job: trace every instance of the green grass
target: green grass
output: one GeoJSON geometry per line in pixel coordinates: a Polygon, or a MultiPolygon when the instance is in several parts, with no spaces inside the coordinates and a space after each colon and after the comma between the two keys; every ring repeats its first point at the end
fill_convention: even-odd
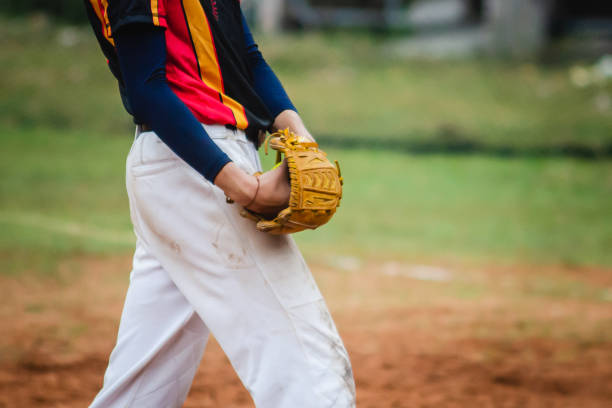
{"type": "MultiPolygon", "coordinates": [[[[612,161],[583,161],[564,158],[500,158],[481,156],[416,156],[382,151],[330,150],[330,157],[339,159],[346,179],[344,200],[335,220],[318,231],[299,234],[297,238],[307,254],[343,254],[367,257],[479,259],[581,265],[612,265],[612,161]]],[[[123,111],[116,87],[89,28],[57,28],[37,20],[2,20],[0,26],[0,201],[0,257],[4,273],[42,269],[74,254],[130,252],[133,239],[124,187],[124,162],[131,142],[132,124],[123,111]],[[77,39],[68,47],[66,38],[77,39]]],[[[426,61],[399,61],[386,57],[377,42],[364,36],[311,35],[262,40],[262,46],[315,135],[431,140],[442,128],[450,128],[486,144],[522,147],[576,143],[602,147],[612,142],[611,112],[596,109],[592,98],[612,92],[610,83],[577,89],[570,84],[567,66],[504,65],[489,61],[436,62],[426,61]]]]}
{"type": "MultiPolygon", "coordinates": [[[[447,62],[403,60],[387,56],[384,37],[341,34],[286,35],[260,39],[261,49],[281,78],[303,116],[315,134],[339,137],[387,138],[414,141],[434,141],[442,133],[452,132],[487,145],[525,147],[582,144],[596,149],[612,144],[612,108],[605,103],[612,95],[612,80],[583,88],[571,85],[569,65],[547,67],[526,63],[507,63],[469,60],[447,62]]],[[[16,128],[31,127],[75,128],[121,135],[129,126],[129,119],[122,111],[115,82],[107,67],[90,28],[58,28],[41,20],[0,20],[0,90],[0,125],[16,128]]]]}
{"type": "MultiPolygon", "coordinates": [[[[346,183],[342,205],[334,221],[318,231],[299,234],[297,238],[308,255],[317,252],[356,254],[366,257],[436,257],[579,264],[612,264],[612,229],[609,215],[612,192],[612,162],[530,158],[504,159],[474,156],[466,157],[418,156],[380,152],[330,150],[329,156],[340,160],[346,183]]],[[[61,254],[130,251],[133,241],[124,187],[124,160],[130,145],[129,135],[122,139],[76,132],[38,130],[4,133],[0,165],[0,251],[6,254],[61,254]]]]}
{"type": "Polygon", "coordinates": [[[56,27],[42,20],[0,20],[0,87],[2,94],[0,101],[0,124],[5,128],[20,130],[26,128],[80,129],[86,131],[108,132],[109,136],[121,134],[130,126],[130,118],[125,115],[118,96],[117,84],[109,70],[90,28],[56,27]]]}
{"type": "Polygon", "coordinates": [[[262,48],[285,83],[301,112],[317,133],[340,136],[428,141],[449,129],[465,137],[493,146],[556,146],[574,143],[598,148],[612,143],[612,107],[597,107],[597,99],[612,98],[612,81],[578,89],[570,80],[570,65],[540,66],[530,63],[506,63],[484,60],[453,61],[449,62],[402,60],[386,56],[384,39],[341,35],[308,35],[303,37],[263,38],[262,48]]]}
{"type": "Polygon", "coordinates": [[[610,217],[612,206],[612,163],[579,161],[567,159],[506,159],[483,157],[453,157],[435,156],[427,157],[364,151],[333,151],[329,154],[340,159],[346,181],[342,207],[333,222],[318,232],[301,234],[297,240],[322,252],[326,246],[343,249],[349,254],[361,254],[366,257],[391,254],[397,257],[441,257],[573,264],[612,264],[612,224],[610,217]]]}

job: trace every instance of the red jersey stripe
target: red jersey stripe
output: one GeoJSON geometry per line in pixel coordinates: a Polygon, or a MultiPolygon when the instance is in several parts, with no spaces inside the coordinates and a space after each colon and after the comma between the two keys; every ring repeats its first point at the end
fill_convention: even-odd
{"type": "Polygon", "coordinates": [[[242,129],[246,129],[248,125],[248,121],[244,112],[244,108],[233,99],[224,94],[225,92],[221,70],[214,42],[211,28],[206,15],[199,0],[183,0],[183,5],[188,28],[197,60],[198,64],[200,77],[207,86],[219,92],[219,100],[227,107],[231,109],[233,117],[233,124],[242,129]]]}
{"type": "Polygon", "coordinates": [[[167,49],[166,76],[170,87],[177,95],[190,109],[199,121],[209,124],[221,123],[230,124],[236,123],[231,109],[220,104],[218,90],[208,85],[201,77],[199,64],[191,37],[185,10],[183,8],[183,1],[166,3],[167,19],[173,21],[173,30],[165,30],[167,49]]]}

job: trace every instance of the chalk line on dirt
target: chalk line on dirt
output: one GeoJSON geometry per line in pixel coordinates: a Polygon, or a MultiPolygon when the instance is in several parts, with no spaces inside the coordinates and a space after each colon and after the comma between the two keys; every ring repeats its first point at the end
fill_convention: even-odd
{"type": "Polygon", "coordinates": [[[36,213],[10,212],[0,212],[0,223],[10,224],[37,229],[41,229],[66,235],[94,240],[109,244],[133,245],[135,240],[133,233],[103,229],[89,225],[52,217],[36,213]]]}

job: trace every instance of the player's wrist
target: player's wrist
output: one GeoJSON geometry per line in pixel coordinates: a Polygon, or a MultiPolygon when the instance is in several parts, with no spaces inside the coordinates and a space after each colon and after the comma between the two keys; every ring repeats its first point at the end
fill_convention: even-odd
{"type": "Polygon", "coordinates": [[[290,188],[286,161],[283,164],[275,169],[262,174],[259,178],[259,188],[256,192],[255,199],[247,208],[257,213],[269,215],[278,213],[282,209],[286,208],[289,202],[290,188]]]}
{"type": "Polygon", "coordinates": [[[239,192],[235,201],[240,205],[246,208],[254,203],[260,186],[258,179],[254,175],[249,175],[243,172],[243,177],[238,186],[239,192]]]}
{"type": "Polygon", "coordinates": [[[222,189],[226,195],[239,205],[244,206],[251,202],[256,192],[258,183],[255,176],[249,175],[232,162],[230,162],[220,171],[214,181],[215,185],[222,189]]]}

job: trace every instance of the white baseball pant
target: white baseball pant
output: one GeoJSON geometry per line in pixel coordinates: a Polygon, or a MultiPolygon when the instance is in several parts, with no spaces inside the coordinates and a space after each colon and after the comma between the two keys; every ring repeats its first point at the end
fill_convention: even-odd
{"type": "MultiPolygon", "coordinates": [[[[159,408],[182,406],[200,362],[209,334],[214,335],[258,407],[306,408],[355,406],[355,389],[349,358],[324,301],[292,237],[271,235],[255,231],[253,222],[240,216],[238,204],[228,205],[221,190],[206,180],[177,156],[152,132],[137,131],[137,136],[127,159],[127,185],[131,216],[137,240],[129,286],[121,319],[116,346],[112,352],[102,388],[90,407],[136,407],[159,408]]],[[[222,126],[204,126],[208,133],[236,164],[250,174],[261,168],[255,147],[246,138],[243,132],[230,130],[222,126]]]]}

